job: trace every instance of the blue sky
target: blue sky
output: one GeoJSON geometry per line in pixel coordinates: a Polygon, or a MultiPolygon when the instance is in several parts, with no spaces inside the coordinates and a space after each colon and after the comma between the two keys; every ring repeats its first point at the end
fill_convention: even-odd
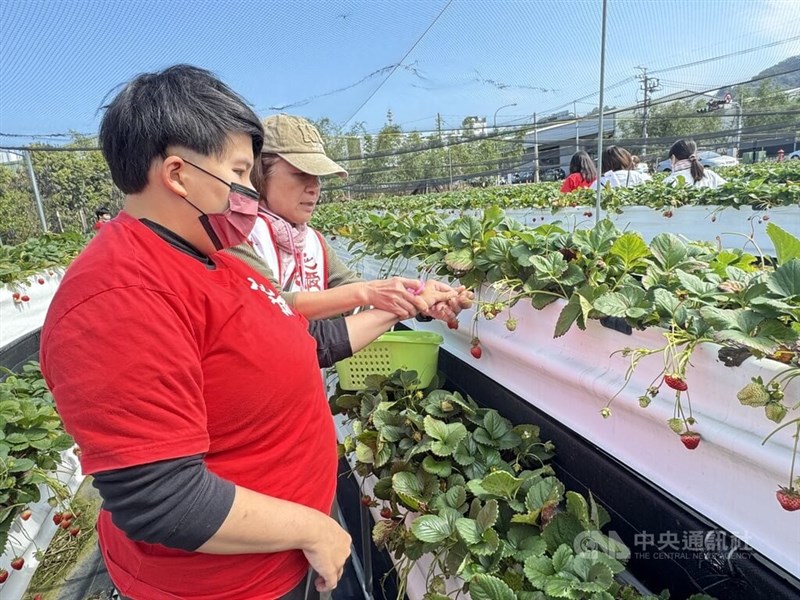
{"type": "MultiPolygon", "coordinates": [[[[304,2],[243,0],[4,0],[0,4],[0,133],[17,135],[96,131],[104,99],[113,88],[140,72],[156,70],[178,62],[188,62],[214,71],[250,102],[261,116],[273,113],[277,107],[312,118],[326,116],[343,125],[362,120],[371,132],[382,127],[388,108],[404,129],[433,129],[437,111],[448,126],[457,127],[466,115],[492,117],[497,107],[517,103],[498,112],[498,124],[528,121],[534,111],[542,115],[596,92],[598,86],[600,0],[308,0],[304,2]]],[[[699,89],[744,80],[784,58],[800,54],[800,0],[609,0],[606,84],[624,83],[606,92],[606,104],[625,106],[637,101],[636,65],[645,65],[662,80],[661,95],[687,88],[699,89]],[[730,55],[698,65],[657,72],[667,68],[730,55]]],[[[577,112],[589,112],[597,103],[597,96],[581,99],[577,112]]],[[[0,137],[0,146],[28,143],[30,137],[0,137]]]]}

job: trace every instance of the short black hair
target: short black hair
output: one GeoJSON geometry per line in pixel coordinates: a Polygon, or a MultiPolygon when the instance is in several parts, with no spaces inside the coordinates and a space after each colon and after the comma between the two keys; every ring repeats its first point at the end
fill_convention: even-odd
{"type": "Polygon", "coordinates": [[[258,118],[241,97],[207,70],[188,65],[176,65],[159,72],[138,75],[106,106],[100,129],[100,140],[104,156],[109,166],[114,183],[126,194],[141,192],[147,186],[149,169],[153,160],[159,156],[166,157],[166,148],[171,145],[180,145],[204,155],[221,155],[231,133],[242,133],[252,136],[254,159],[259,157],[263,143],[263,127],[258,118]]]}
{"type": "Polygon", "coordinates": [[[98,219],[104,215],[111,215],[110,211],[107,207],[103,206],[104,207],[100,207],[95,210],[95,215],[98,219]]]}

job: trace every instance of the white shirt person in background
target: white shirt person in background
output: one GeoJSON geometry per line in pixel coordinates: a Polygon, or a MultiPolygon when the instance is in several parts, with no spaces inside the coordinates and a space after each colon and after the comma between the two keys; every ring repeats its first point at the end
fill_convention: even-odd
{"type": "Polygon", "coordinates": [[[613,188],[620,187],[631,187],[636,186],[651,180],[650,176],[635,169],[635,167],[632,156],[626,149],[613,145],[605,149],[602,158],[602,169],[603,173],[600,178],[593,183],[591,189],[597,189],[598,182],[601,187],[609,186],[613,188]]]}
{"type": "Polygon", "coordinates": [[[697,158],[697,144],[692,140],[682,139],[675,142],[669,150],[669,155],[672,171],[664,180],[664,185],[677,185],[679,180],[683,182],[684,186],[716,188],[726,183],[726,180],[711,170],[704,167],[697,158]]]}

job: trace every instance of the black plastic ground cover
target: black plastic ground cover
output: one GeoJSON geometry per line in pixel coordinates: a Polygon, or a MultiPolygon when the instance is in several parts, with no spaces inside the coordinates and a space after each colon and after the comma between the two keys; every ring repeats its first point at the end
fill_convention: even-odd
{"type": "MultiPolygon", "coordinates": [[[[350,467],[346,459],[341,459],[339,465],[339,477],[337,489],[337,497],[341,515],[345,522],[345,526],[354,541],[354,547],[360,563],[364,564],[365,550],[371,554],[373,573],[373,600],[396,600],[397,594],[397,583],[391,560],[387,552],[378,550],[372,542],[367,550],[361,547],[360,540],[361,523],[360,518],[360,507],[361,493],[357,483],[351,472],[350,467]]],[[[348,577],[344,577],[335,591],[333,596],[334,600],[354,600],[363,598],[363,593],[355,580],[355,575],[352,565],[348,564],[348,577]]],[[[374,523],[370,521],[369,525],[370,533],[374,523]]]]}
{"type": "MultiPolygon", "coordinates": [[[[611,514],[610,528],[632,551],[628,569],[653,592],[670,589],[672,600],[681,600],[694,593],[704,592],[721,600],[798,600],[800,596],[800,581],[744,544],[737,550],[734,536],[644,479],[621,462],[480,372],[480,364],[470,365],[443,350],[440,354],[439,367],[447,377],[449,389],[470,395],[482,406],[496,409],[515,424],[530,423],[540,425],[542,438],[554,442],[557,454],[552,463],[558,477],[568,489],[588,495],[589,491],[611,514]]],[[[531,373],[531,383],[535,384],[535,374],[531,373]]]]}
{"type": "MultiPolygon", "coordinates": [[[[29,333],[0,349],[0,366],[4,367],[13,371],[19,371],[22,365],[30,360],[37,360],[39,351],[40,339],[40,328],[35,331],[29,333]]],[[[1,372],[0,374],[0,380],[3,379],[1,372]]]]}

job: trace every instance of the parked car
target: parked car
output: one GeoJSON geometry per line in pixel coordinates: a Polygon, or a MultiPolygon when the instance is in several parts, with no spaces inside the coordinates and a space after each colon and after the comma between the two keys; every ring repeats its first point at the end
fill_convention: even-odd
{"type": "Polygon", "coordinates": [[[533,182],[534,179],[532,171],[523,171],[515,173],[511,183],[517,184],[522,183],[528,183],[533,182]]]}
{"type": "MultiPolygon", "coordinates": [[[[700,151],[698,155],[699,162],[705,167],[713,168],[731,166],[739,164],[739,160],[733,156],[724,155],[711,151],[700,151]]],[[[669,158],[657,164],[657,171],[671,172],[671,164],[669,158]]]]}
{"type": "Polygon", "coordinates": [[[786,156],[786,159],[789,159],[800,160],[800,150],[798,150],[791,153],[786,156]]]}

